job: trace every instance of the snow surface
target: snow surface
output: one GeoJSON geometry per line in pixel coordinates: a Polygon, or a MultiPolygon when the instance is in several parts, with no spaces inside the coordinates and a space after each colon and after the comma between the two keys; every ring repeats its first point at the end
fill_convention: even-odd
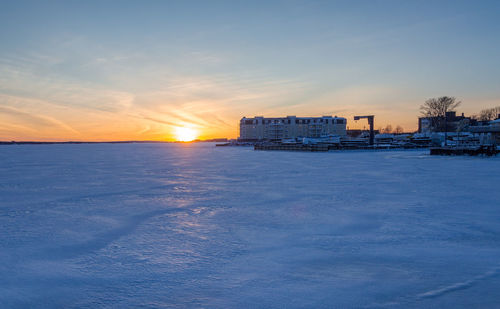
{"type": "Polygon", "coordinates": [[[0,307],[104,307],[307,308],[357,307],[374,308],[449,307],[476,307],[491,308],[500,306],[500,158],[458,157],[430,157],[427,151],[354,151],[318,153],[259,151],[244,147],[219,147],[206,143],[191,144],[16,145],[0,147],[0,307]]]}

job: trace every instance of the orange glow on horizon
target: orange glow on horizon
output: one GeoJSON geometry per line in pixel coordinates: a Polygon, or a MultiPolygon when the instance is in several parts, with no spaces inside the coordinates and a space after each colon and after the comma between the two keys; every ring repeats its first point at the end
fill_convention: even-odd
{"type": "Polygon", "coordinates": [[[188,142],[195,140],[198,136],[199,135],[197,130],[191,128],[185,127],[176,127],[175,132],[175,136],[177,141],[188,142]]]}

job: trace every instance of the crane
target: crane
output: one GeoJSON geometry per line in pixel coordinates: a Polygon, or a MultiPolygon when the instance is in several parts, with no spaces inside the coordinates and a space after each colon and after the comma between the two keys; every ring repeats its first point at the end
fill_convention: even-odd
{"type": "Polygon", "coordinates": [[[370,127],[370,136],[369,143],[370,145],[374,145],[374,115],[368,115],[366,116],[354,116],[354,120],[356,121],[360,119],[365,118],[367,119],[370,127]]]}

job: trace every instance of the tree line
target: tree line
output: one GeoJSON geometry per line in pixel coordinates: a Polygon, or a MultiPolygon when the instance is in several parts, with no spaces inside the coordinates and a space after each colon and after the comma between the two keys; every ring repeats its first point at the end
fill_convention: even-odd
{"type": "Polygon", "coordinates": [[[388,133],[400,134],[404,133],[404,131],[403,127],[399,125],[394,128],[394,130],[391,124],[389,124],[384,128],[379,127],[378,130],[381,133],[385,133],[390,134],[388,133]]]}
{"type": "Polygon", "coordinates": [[[500,106],[499,106],[491,108],[482,110],[479,114],[480,115],[476,115],[472,116],[473,118],[478,120],[481,121],[490,121],[496,119],[500,113],[500,106]]]}

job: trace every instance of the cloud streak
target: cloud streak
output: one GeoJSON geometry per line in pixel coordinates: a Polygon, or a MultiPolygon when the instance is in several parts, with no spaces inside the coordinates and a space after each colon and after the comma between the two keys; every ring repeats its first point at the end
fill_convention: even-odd
{"type": "MultiPolygon", "coordinates": [[[[38,130],[41,127],[48,127],[65,130],[77,134],[82,134],[67,124],[57,119],[48,116],[42,115],[38,115],[23,111],[13,107],[5,106],[0,106],[0,116],[7,116],[7,118],[12,118],[16,121],[20,121],[22,123],[28,123],[30,128],[34,131],[38,130]]],[[[18,127],[28,128],[28,126],[20,126],[18,127]]],[[[0,100],[2,99],[0,96],[0,100]]]]}

